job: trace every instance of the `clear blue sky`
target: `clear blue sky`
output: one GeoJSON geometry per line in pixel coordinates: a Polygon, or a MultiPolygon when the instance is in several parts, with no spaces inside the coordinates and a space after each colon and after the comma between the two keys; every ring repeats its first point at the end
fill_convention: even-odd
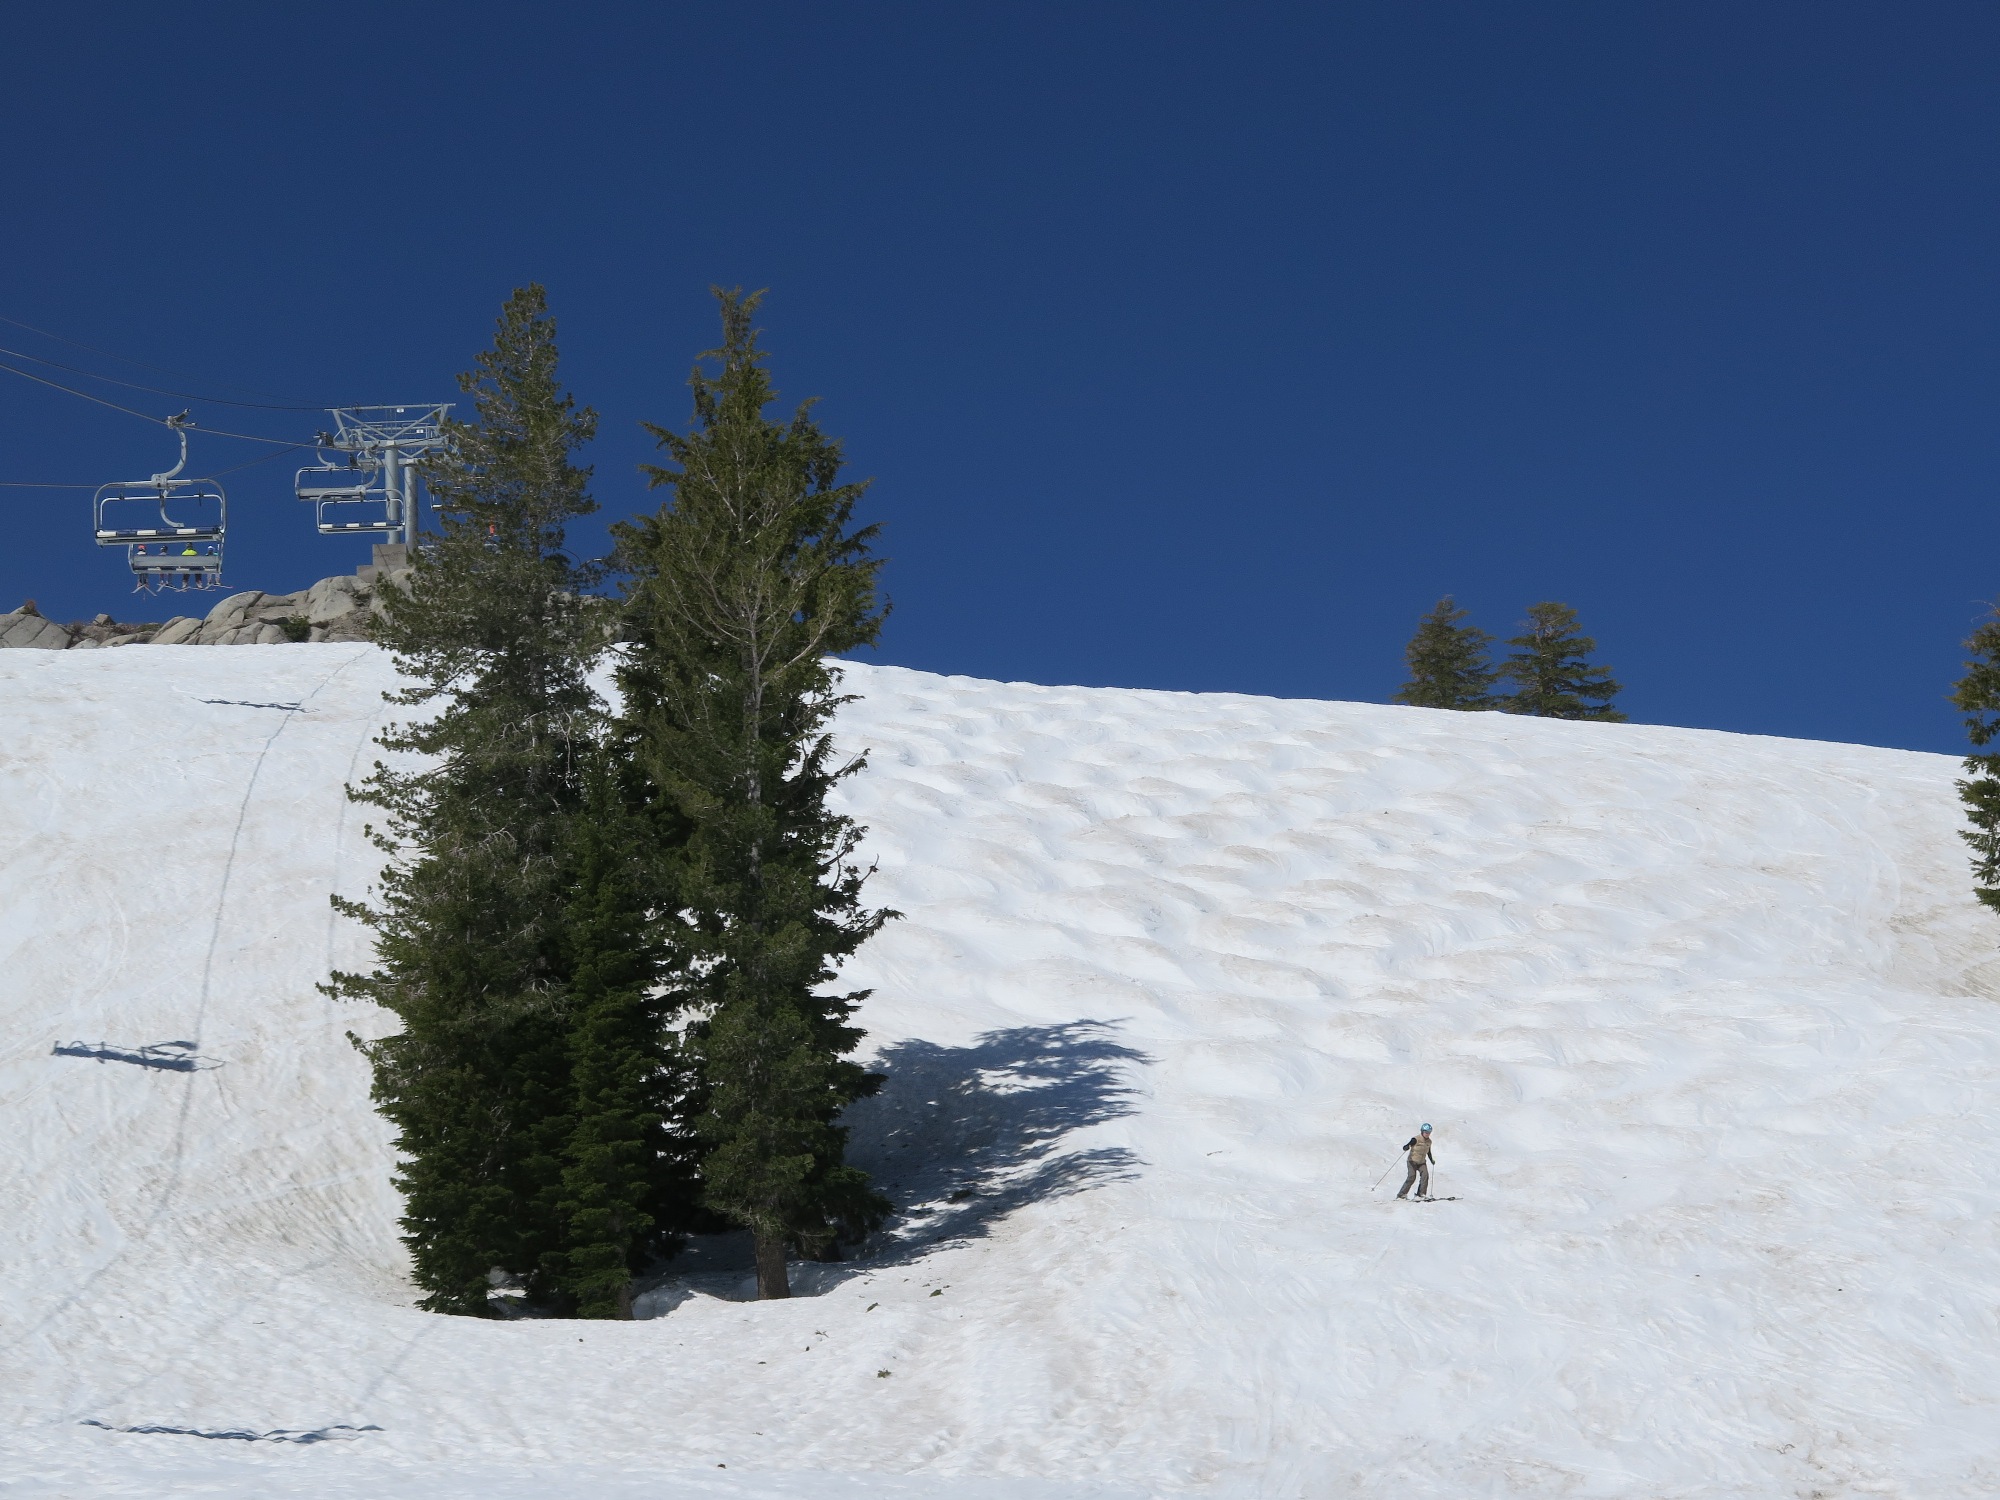
{"type": "MultiPolygon", "coordinates": [[[[1574,604],[1639,720],[1957,751],[1958,645],[2000,588],[1995,506],[2000,450],[2000,7],[1968,4],[1155,4],[111,5],[15,7],[0,58],[0,314],[178,373],[171,379],[0,325],[0,345],[151,384],[321,403],[448,399],[511,287],[548,285],[574,390],[602,412],[595,492],[611,518],[644,506],[642,419],[684,423],[688,362],[715,339],[710,283],[768,287],[766,338],[786,397],[812,396],[874,489],[896,606],[880,659],[933,670],[1032,680],[1386,700],[1416,617],[1448,590],[1500,635],[1538,598],[1574,604]]],[[[33,595],[50,616],[163,617],[88,538],[87,492],[1,489],[0,609],[33,595]]],[[[85,482],[147,474],[169,450],[163,431],[0,373],[0,479],[85,482]]],[[[290,492],[290,457],[232,475],[231,584],[287,590],[361,560],[360,542],[317,538],[290,492]]],[[[302,438],[313,415],[197,406],[208,425],[302,438]]],[[[198,437],[197,467],[242,463],[263,449],[198,437]]],[[[162,414],[184,402],[92,386],[162,414]]]]}

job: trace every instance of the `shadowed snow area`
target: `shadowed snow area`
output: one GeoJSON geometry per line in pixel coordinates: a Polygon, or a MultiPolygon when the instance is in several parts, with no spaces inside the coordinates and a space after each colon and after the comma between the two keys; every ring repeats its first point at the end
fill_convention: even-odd
{"type": "Polygon", "coordinates": [[[660,1497],[1461,1496],[1986,1496],[2000,1491],[1999,923],[1971,901],[1948,758],[1828,744],[1359,705],[1019,686],[856,666],[840,731],[871,763],[843,792],[881,866],[871,894],[905,913],[850,968],[890,1089],[853,1111],[856,1151],[904,1212],[849,1263],[801,1267],[794,1301],[748,1302],[732,1237],[709,1240],[650,1283],[634,1324],[443,1319],[411,1309],[387,1141],[346,1033],[381,1034],[383,1015],[314,992],[328,966],[365,963],[365,938],[326,899],[364,893],[377,861],[340,786],[368,769],[390,671],[369,646],[303,645],[0,656],[0,1204],[0,1474],[11,1494],[523,1500],[660,1497]],[[1436,1124],[1438,1204],[1397,1203],[1399,1145],[1426,1119],[1436,1124]]]}

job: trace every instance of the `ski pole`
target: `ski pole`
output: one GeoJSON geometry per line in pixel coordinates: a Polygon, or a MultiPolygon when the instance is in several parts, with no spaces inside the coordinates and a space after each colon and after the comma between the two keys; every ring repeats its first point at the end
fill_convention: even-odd
{"type": "Polygon", "coordinates": [[[1371,1187],[1371,1193],[1382,1184],[1388,1175],[1393,1172],[1395,1162],[1393,1161],[1390,1165],[1371,1187]]]}

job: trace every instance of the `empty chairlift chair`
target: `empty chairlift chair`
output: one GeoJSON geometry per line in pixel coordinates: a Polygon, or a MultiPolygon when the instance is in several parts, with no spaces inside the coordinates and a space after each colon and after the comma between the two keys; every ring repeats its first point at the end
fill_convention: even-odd
{"type": "Polygon", "coordinates": [[[331,408],[334,429],[317,435],[317,462],[297,471],[294,490],[298,500],[314,504],[317,529],[322,534],[376,533],[388,542],[408,541],[414,526],[419,470],[430,456],[449,449],[450,441],[444,426],[449,404],[331,408]]]}
{"type": "Polygon", "coordinates": [[[349,457],[337,461],[327,460],[297,470],[294,492],[300,501],[314,504],[317,530],[322,534],[385,533],[400,529],[400,521],[392,517],[380,464],[349,457]]]}
{"type": "Polygon", "coordinates": [[[180,460],[173,468],[143,480],[107,483],[93,497],[94,540],[101,546],[125,548],[136,591],[203,590],[221,587],[227,506],[225,491],[214,480],[181,478],[188,460],[188,413],[167,420],[180,439],[180,460]]]}

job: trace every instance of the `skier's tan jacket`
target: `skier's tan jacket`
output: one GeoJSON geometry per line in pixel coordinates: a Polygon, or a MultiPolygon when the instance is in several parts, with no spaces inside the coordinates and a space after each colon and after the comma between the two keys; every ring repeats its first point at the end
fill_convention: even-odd
{"type": "Polygon", "coordinates": [[[1426,1165],[1431,1159],[1431,1137],[1420,1133],[1412,1139],[1408,1147],[1408,1160],[1413,1165],[1426,1165]]]}

